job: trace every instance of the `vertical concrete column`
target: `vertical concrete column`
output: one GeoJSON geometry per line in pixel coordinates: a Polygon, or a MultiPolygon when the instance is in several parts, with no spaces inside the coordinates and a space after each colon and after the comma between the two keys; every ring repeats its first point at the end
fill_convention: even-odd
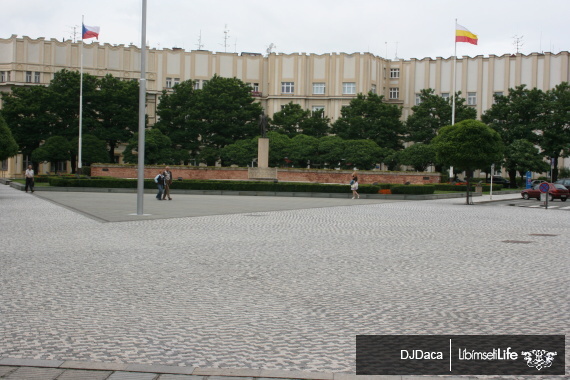
{"type": "Polygon", "coordinates": [[[258,167],[261,168],[268,168],[269,150],[269,138],[259,138],[258,143],[258,167]]]}

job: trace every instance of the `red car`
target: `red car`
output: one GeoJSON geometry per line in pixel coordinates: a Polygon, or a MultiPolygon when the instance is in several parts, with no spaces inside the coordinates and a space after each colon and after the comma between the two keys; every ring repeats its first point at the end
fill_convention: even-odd
{"type": "Polygon", "coordinates": [[[567,200],[570,195],[570,191],[564,186],[560,184],[549,183],[543,182],[532,187],[532,188],[521,191],[521,194],[524,199],[535,198],[539,200],[541,195],[540,186],[547,184],[549,185],[549,192],[548,190],[549,197],[549,201],[552,201],[554,199],[559,199],[563,202],[567,200]]]}

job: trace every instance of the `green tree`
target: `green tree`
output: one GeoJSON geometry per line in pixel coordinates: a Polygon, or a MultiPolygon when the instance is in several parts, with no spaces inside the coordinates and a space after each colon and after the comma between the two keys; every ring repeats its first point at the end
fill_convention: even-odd
{"type": "Polygon", "coordinates": [[[319,109],[321,110],[311,111],[309,116],[302,120],[299,126],[303,134],[319,138],[328,135],[330,130],[330,119],[324,115],[324,109],[319,109]]]}
{"type": "Polygon", "coordinates": [[[355,167],[362,170],[367,170],[373,168],[376,163],[380,162],[380,158],[382,154],[382,149],[374,141],[361,139],[362,140],[349,140],[345,142],[344,158],[347,166],[351,168],[355,167]]]}
{"type": "Polygon", "coordinates": [[[262,108],[251,95],[251,87],[237,78],[225,78],[215,75],[198,93],[197,107],[199,111],[197,123],[202,146],[209,148],[211,152],[205,161],[210,165],[214,164],[221,148],[242,139],[252,138],[259,135],[258,119],[262,112],[262,108]]]}
{"type": "Polygon", "coordinates": [[[537,148],[532,143],[527,140],[515,140],[513,143],[506,147],[506,151],[505,168],[509,171],[513,170],[519,173],[521,177],[524,177],[527,171],[540,173],[549,171],[550,167],[548,163],[544,161],[537,148]]]}
{"type": "Polygon", "coordinates": [[[178,161],[188,164],[191,158],[197,156],[201,146],[200,135],[201,118],[198,106],[198,91],[194,90],[194,81],[188,80],[174,86],[172,92],[163,91],[157,109],[157,114],[160,120],[154,125],[165,135],[171,139],[178,161]]]}
{"type": "Polygon", "coordinates": [[[544,114],[544,122],[539,125],[542,127],[538,136],[538,142],[543,150],[543,155],[548,158],[554,161],[553,166],[552,181],[558,180],[558,166],[560,157],[567,157],[570,153],[570,84],[567,82],[563,82],[551,90],[547,91],[545,95],[546,101],[546,108],[544,114]]]}
{"type": "Polygon", "coordinates": [[[426,170],[429,166],[435,163],[436,157],[434,148],[431,144],[417,143],[410,146],[399,152],[398,158],[400,163],[404,165],[412,166],[414,170],[422,172],[426,170]]]}
{"type": "Polygon", "coordinates": [[[382,97],[369,91],[368,95],[358,94],[356,98],[352,99],[349,105],[341,108],[341,117],[332,125],[332,132],[344,139],[369,139],[377,143],[380,147],[398,150],[402,148],[401,136],[403,132],[403,125],[400,120],[401,114],[401,108],[395,105],[384,103],[382,97]]]}
{"type": "Polygon", "coordinates": [[[302,109],[301,105],[291,102],[283,106],[283,110],[274,113],[273,117],[270,122],[271,130],[284,134],[292,138],[301,133],[300,131],[300,127],[304,120],[310,116],[310,111],[302,109]]]}
{"type": "Polygon", "coordinates": [[[61,136],[52,136],[46,140],[44,144],[43,144],[32,152],[32,160],[36,162],[53,162],[68,161],[71,156],[71,144],[65,137],[61,136]]]}
{"type": "MultiPolygon", "coordinates": [[[[61,136],[70,141],[79,134],[80,73],[63,70],[54,74],[54,78],[47,87],[39,86],[24,88],[13,88],[11,94],[3,94],[4,108],[2,112],[17,141],[21,148],[24,155],[29,155],[39,147],[41,143],[51,136],[61,136]]],[[[84,131],[93,130],[98,121],[95,109],[95,102],[97,83],[97,78],[88,74],[83,74],[83,125],[84,131]]],[[[75,171],[75,153],[69,158],[72,162],[72,171],[75,171]]]]}
{"type": "Polygon", "coordinates": [[[338,164],[338,162],[343,162],[345,159],[344,155],[345,149],[345,140],[337,136],[324,136],[319,139],[318,150],[319,160],[324,167],[327,163],[329,167],[336,167],[338,164]]]}
{"type": "Polygon", "coordinates": [[[108,149],[108,158],[102,161],[97,160],[92,162],[113,162],[115,157],[115,149],[119,143],[124,143],[129,141],[132,137],[134,133],[138,131],[138,118],[139,86],[138,81],[125,80],[121,80],[109,74],[97,81],[98,90],[95,94],[93,107],[95,108],[97,117],[97,122],[92,124],[92,127],[87,129],[92,131],[93,135],[106,142],[108,149]]]}
{"type": "MultiPolygon", "coordinates": [[[[51,96],[50,103],[50,111],[56,116],[52,134],[66,137],[69,141],[79,134],[79,116],[80,86],[81,76],[79,72],[73,71],[63,70],[54,74],[54,78],[49,84],[48,89],[51,96]]],[[[95,109],[96,105],[95,101],[98,83],[97,78],[89,74],[83,73],[83,95],[82,128],[86,131],[91,131],[95,128],[98,118],[97,113],[95,109]]]]}
{"type": "Polygon", "coordinates": [[[286,135],[271,131],[266,134],[269,139],[269,166],[274,167],[278,167],[287,166],[290,154],[291,139],[286,135]]]}
{"type": "Polygon", "coordinates": [[[3,107],[0,111],[12,133],[12,134],[18,145],[20,150],[25,157],[30,157],[33,151],[39,147],[49,136],[54,122],[54,115],[50,112],[50,108],[49,104],[51,95],[46,87],[40,86],[34,86],[32,87],[13,87],[11,93],[2,93],[3,107]]]}
{"type": "Polygon", "coordinates": [[[220,150],[220,157],[225,164],[226,165],[237,165],[241,167],[245,167],[249,165],[253,160],[257,158],[257,153],[258,149],[257,142],[258,138],[257,138],[236,141],[234,144],[227,145],[220,150]]]}
{"type": "MultiPolygon", "coordinates": [[[[467,184],[469,190],[469,181],[475,169],[486,169],[493,163],[501,160],[503,156],[504,146],[500,136],[497,132],[480,121],[472,120],[465,120],[454,125],[443,127],[434,139],[432,143],[435,149],[436,155],[436,159],[440,162],[453,166],[466,171],[467,184]]],[[[469,191],[468,189],[466,202],[469,204],[469,191]]]]}
{"type": "MultiPolygon", "coordinates": [[[[89,134],[84,134],[82,137],[82,164],[88,166],[94,163],[101,163],[114,162],[110,161],[107,149],[107,144],[102,140],[93,135],[89,134]]],[[[71,148],[70,150],[71,154],[78,155],[78,142],[79,138],[75,137],[72,141],[70,146],[71,148]]]]}
{"type": "MultiPolygon", "coordinates": [[[[443,127],[452,124],[452,98],[447,99],[437,95],[432,88],[420,90],[420,104],[416,105],[411,108],[413,112],[407,119],[405,125],[408,141],[429,144],[436,135],[438,130],[443,127]]],[[[455,93],[455,122],[470,119],[475,119],[477,115],[475,108],[465,105],[465,99],[460,97],[461,92],[455,93]]]]}
{"type": "Polygon", "coordinates": [[[306,167],[311,162],[315,163],[318,159],[318,139],[314,137],[300,134],[292,138],[291,137],[289,148],[289,159],[292,160],[295,167],[306,167]]]}
{"type": "MultiPolygon", "coordinates": [[[[158,129],[153,129],[145,131],[145,156],[144,161],[145,165],[168,164],[176,164],[175,156],[171,147],[171,140],[158,129]]],[[[136,133],[129,143],[124,152],[124,161],[128,163],[138,163],[138,150],[138,133],[136,133]]]]}
{"type": "MultiPolygon", "coordinates": [[[[543,130],[545,121],[544,112],[548,109],[544,92],[535,88],[531,90],[527,89],[524,84],[513,89],[509,89],[508,95],[504,96],[494,96],[494,105],[482,115],[481,120],[499,133],[505,146],[509,146],[517,140],[527,140],[535,144],[539,142],[539,137],[535,130],[543,130]]],[[[516,183],[516,170],[512,168],[508,171],[511,183],[516,183]]]]}
{"type": "Polygon", "coordinates": [[[4,119],[0,113],[0,161],[4,160],[17,154],[18,150],[18,145],[6,123],[4,119]]]}

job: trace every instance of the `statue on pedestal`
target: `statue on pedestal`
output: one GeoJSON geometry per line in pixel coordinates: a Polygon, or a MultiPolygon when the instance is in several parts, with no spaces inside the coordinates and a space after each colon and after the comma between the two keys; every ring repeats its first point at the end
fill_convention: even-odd
{"type": "Polygon", "coordinates": [[[268,121],[267,117],[264,112],[260,115],[259,122],[260,134],[262,138],[263,138],[267,137],[267,133],[268,121]]]}

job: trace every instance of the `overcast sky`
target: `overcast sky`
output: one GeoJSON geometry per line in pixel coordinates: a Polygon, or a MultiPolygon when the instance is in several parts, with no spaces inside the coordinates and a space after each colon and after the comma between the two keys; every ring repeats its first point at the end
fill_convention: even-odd
{"type": "MultiPolygon", "coordinates": [[[[515,36],[521,39],[520,53],[570,51],[570,0],[462,0],[253,0],[147,0],[147,43],[154,48],[180,47],[189,50],[197,50],[201,33],[201,49],[220,52],[250,52],[265,53],[270,44],[276,45],[274,52],[285,53],[303,52],[319,54],[337,52],[367,52],[392,59],[397,58],[451,57],[454,53],[455,20],[480,38],[477,46],[464,43],[457,43],[457,56],[498,55],[516,53],[515,36]],[[224,46],[225,29],[228,37],[224,46]]],[[[12,35],[64,39],[73,39],[73,26],[77,27],[76,39],[80,40],[81,18],[85,16],[85,24],[101,27],[99,43],[141,45],[141,0],[14,0],[1,2],[0,38],[8,38],[12,35]]]]}

